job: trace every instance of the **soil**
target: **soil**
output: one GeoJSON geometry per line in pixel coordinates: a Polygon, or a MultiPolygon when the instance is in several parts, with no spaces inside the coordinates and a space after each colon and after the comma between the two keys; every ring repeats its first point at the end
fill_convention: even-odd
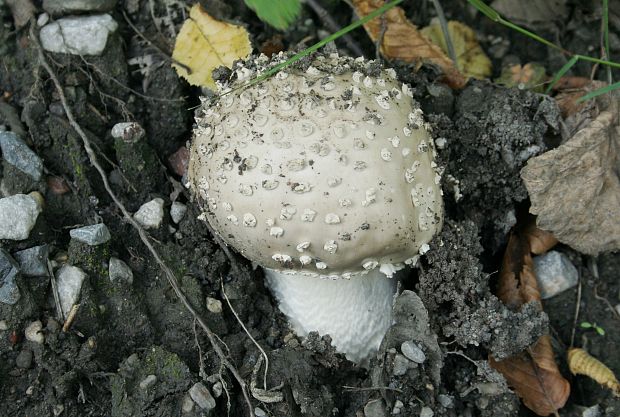
{"type": "MultiPolygon", "coordinates": [[[[252,406],[257,415],[307,417],[417,415],[454,416],[532,416],[487,361],[489,353],[499,359],[518,353],[549,331],[562,371],[572,384],[572,394],[561,416],[581,416],[585,407],[598,405],[601,416],[620,416],[620,400],[587,378],[570,376],[564,357],[576,326],[575,342],[620,374],[620,336],[617,313],[611,309],[620,302],[620,254],[603,254],[593,259],[562,245],[558,247],[580,271],[580,316],[575,324],[576,287],[544,302],[544,313],[529,305],[514,313],[492,294],[510,228],[527,215],[528,195],[518,173],[528,158],[560,144],[561,116],[552,98],[534,92],[500,86],[488,81],[470,81],[462,91],[453,91],[438,81],[438,69],[392,63],[402,80],[411,84],[437,139],[444,139],[439,164],[445,168],[443,186],[446,214],[443,232],[433,240],[418,269],[405,278],[394,308],[394,324],[383,341],[379,354],[365,367],[354,365],[331,347],[329,336],[313,334],[303,340],[292,333],[263,281],[262,272],[235,252],[230,259],[197,217],[201,213],[182,184],[178,165],[169,160],[192,136],[193,111],[201,93],[181,80],[170,66],[171,30],[179,30],[186,5],[179,1],[155,2],[120,0],[111,13],[120,26],[101,56],[48,55],[79,124],[84,128],[114,189],[131,212],[155,197],[165,200],[165,218],[160,228],[150,231],[151,242],[177,278],[189,302],[217,336],[218,342],[249,387],[252,378],[261,389],[263,368],[253,375],[261,354],[252,338],[266,351],[269,358],[267,385],[278,390],[253,393],[252,406]],[[122,121],[138,121],[147,135],[133,145],[111,137],[111,126],[122,121]],[[426,354],[426,362],[402,370],[398,352],[404,341],[416,342],[426,354]],[[185,203],[189,210],[178,225],[171,220],[168,209],[174,201],[185,203]],[[577,325],[585,320],[606,330],[605,337],[577,325]]],[[[44,178],[37,183],[4,161],[0,175],[3,195],[40,191],[46,204],[28,240],[0,242],[0,247],[11,254],[38,245],[48,245],[53,266],[69,263],[89,274],[81,289],[80,309],[69,331],[58,321],[49,277],[16,277],[21,296],[16,305],[0,304],[0,401],[3,416],[249,416],[239,385],[222,364],[207,337],[169,285],[162,270],[106,192],[75,131],[71,128],[52,83],[40,64],[27,27],[17,29],[7,3],[0,0],[0,91],[0,126],[18,133],[44,161],[44,178]],[[107,224],[113,238],[101,246],[87,246],[69,238],[69,229],[99,222],[107,224]],[[188,399],[191,386],[200,381],[214,394],[216,407],[208,413],[188,399]],[[112,256],[122,259],[133,269],[133,283],[110,282],[107,269],[112,256]],[[37,319],[42,322],[43,345],[24,338],[24,329],[37,319]],[[61,193],[55,183],[62,178],[69,191],[61,193]]],[[[552,74],[566,61],[554,51],[491,22],[458,2],[442,2],[448,18],[456,18],[476,29],[483,48],[491,53],[496,77],[504,63],[538,61],[552,74]]],[[[256,47],[295,49],[330,29],[306,6],[299,21],[285,32],[277,32],[258,20],[242,1],[223,2],[205,1],[205,8],[216,17],[245,25],[256,47]]],[[[536,29],[577,53],[592,53],[599,43],[599,2],[568,3],[564,13],[536,29]]],[[[414,23],[425,26],[436,13],[428,1],[420,8],[410,2],[404,6],[414,23]]],[[[352,14],[346,3],[321,2],[341,26],[349,23],[352,14]]],[[[620,14],[611,10],[612,54],[620,54],[620,14]]],[[[370,59],[376,51],[361,29],[351,35],[370,59]]],[[[582,63],[573,69],[573,75],[590,76],[591,67],[582,63]]],[[[333,45],[342,54],[351,54],[344,40],[333,45]]]]}

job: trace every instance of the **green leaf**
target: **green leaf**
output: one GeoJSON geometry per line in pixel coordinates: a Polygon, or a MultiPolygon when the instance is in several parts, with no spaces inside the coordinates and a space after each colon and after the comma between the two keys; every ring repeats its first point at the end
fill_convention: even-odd
{"type": "Polygon", "coordinates": [[[256,12],[257,16],[262,20],[277,29],[282,30],[286,29],[300,14],[301,6],[300,0],[244,0],[247,6],[256,12]]]}
{"type": "Polygon", "coordinates": [[[580,327],[582,328],[589,329],[587,328],[592,328],[592,324],[588,322],[582,322],[581,324],[580,322],[580,327]]]}
{"type": "Polygon", "coordinates": [[[602,328],[598,326],[595,327],[597,333],[602,336],[606,335],[605,334],[605,330],[602,328]]]}
{"type": "Polygon", "coordinates": [[[616,83],[611,84],[593,91],[583,96],[576,101],[578,103],[591,99],[600,95],[608,93],[615,90],[620,89],[620,82],[616,82],[616,83]]]}
{"type": "Polygon", "coordinates": [[[576,64],[579,59],[579,56],[575,55],[556,73],[553,79],[547,88],[545,92],[547,95],[551,90],[555,85],[556,85],[560,78],[564,75],[576,64]]]}

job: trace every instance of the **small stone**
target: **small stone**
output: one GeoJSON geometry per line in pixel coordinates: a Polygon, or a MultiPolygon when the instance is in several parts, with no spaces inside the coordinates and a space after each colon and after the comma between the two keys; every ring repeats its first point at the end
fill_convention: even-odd
{"type": "Polygon", "coordinates": [[[206,301],[207,305],[207,308],[210,312],[218,314],[222,312],[222,303],[221,301],[211,297],[207,297],[206,301]]]}
{"type": "Polygon", "coordinates": [[[19,138],[15,133],[8,131],[0,131],[0,147],[2,151],[2,157],[5,161],[31,177],[38,182],[41,178],[43,166],[42,162],[38,155],[29,148],[24,141],[19,138]]]}
{"type": "Polygon", "coordinates": [[[206,410],[211,410],[215,408],[216,402],[207,388],[199,381],[190,388],[189,393],[192,399],[201,409],[206,410]]]}
{"type": "Polygon", "coordinates": [[[39,28],[45,25],[49,22],[50,18],[50,17],[48,13],[41,13],[37,18],[37,25],[39,28]]]}
{"type": "Polygon", "coordinates": [[[29,248],[15,253],[14,256],[19,264],[20,271],[23,276],[46,276],[48,273],[47,263],[49,254],[49,245],[42,245],[29,248]]]}
{"type": "Polygon", "coordinates": [[[386,417],[385,407],[384,403],[382,399],[378,399],[376,400],[372,400],[367,403],[364,407],[364,417],[386,417]]]}
{"type": "Polygon", "coordinates": [[[401,411],[404,406],[404,404],[402,401],[398,400],[397,399],[394,403],[394,407],[392,411],[392,414],[395,415],[400,414],[401,411]]]}
{"type": "Polygon", "coordinates": [[[54,405],[53,409],[52,409],[54,417],[60,416],[64,411],[64,409],[65,409],[63,404],[58,404],[54,405]]]}
{"type": "Polygon", "coordinates": [[[219,398],[222,394],[223,392],[223,388],[222,383],[218,381],[212,387],[213,395],[215,398],[219,398]]]}
{"type": "Polygon", "coordinates": [[[533,258],[534,266],[534,270],[538,280],[542,299],[548,299],[572,287],[577,285],[578,279],[578,271],[567,257],[563,254],[557,251],[550,251],[545,254],[533,258]]]}
{"type": "Polygon", "coordinates": [[[114,125],[111,131],[112,137],[116,139],[121,139],[125,142],[130,143],[135,143],[145,136],[145,132],[141,125],[135,122],[124,122],[122,123],[118,123],[114,125]]]}
{"type": "Polygon", "coordinates": [[[410,366],[410,362],[407,358],[402,355],[398,354],[396,354],[394,358],[392,373],[394,376],[398,376],[405,375],[410,366]]]}
{"type": "Polygon", "coordinates": [[[175,224],[179,224],[185,215],[187,211],[187,206],[184,204],[176,201],[172,203],[170,210],[170,215],[172,219],[175,224]]]}
{"type": "Polygon", "coordinates": [[[113,10],[118,0],[44,0],[42,6],[44,10],[51,14],[58,15],[85,12],[107,12],[113,10]]]}
{"type": "Polygon", "coordinates": [[[42,332],[42,322],[38,320],[31,323],[25,328],[24,332],[26,339],[34,343],[43,344],[45,340],[45,336],[42,332]]]}
{"type": "Polygon", "coordinates": [[[601,414],[599,405],[597,404],[583,410],[581,416],[584,417],[600,417],[601,414]]]}
{"type": "Polygon", "coordinates": [[[420,417],[433,417],[434,415],[434,413],[430,407],[423,407],[420,412],[420,417]]]}
{"type": "Polygon", "coordinates": [[[105,224],[99,223],[100,224],[91,225],[78,228],[70,230],[70,234],[71,238],[90,246],[96,246],[105,243],[111,239],[111,236],[109,230],[105,224]]]}
{"type": "Polygon", "coordinates": [[[20,294],[19,289],[16,283],[16,279],[19,273],[19,267],[17,262],[4,249],[0,248],[0,303],[11,305],[15,305],[20,298],[20,294]]]}
{"type": "Polygon", "coordinates": [[[405,357],[414,362],[420,364],[424,363],[426,357],[424,353],[420,347],[416,344],[411,341],[407,341],[402,343],[401,347],[401,351],[405,357]]]}
{"type": "Polygon", "coordinates": [[[185,146],[181,146],[176,152],[169,156],[168,161],[173,171],[179,176],[183,177],[186,173],[189,161],[189,151],[185,146]]]}
{"type": "Polygon", "coordinates": [[[149,375],[145,378],[139,383],[139,388],[142,390],[146,390],[155,384],[157,380],[157,378],[155,375],[151,374],[152,375],[149,375]]]}
{"type": "Polygon", "coordinates": [[[267,417],[267,415],[265,411],[258,407],[255,407],[254,412],[255,416],[258,417],[267,417]]]}
{"type": "Polygon", "coordinates": [[[441,394],[437,397],[439,402],[444,408],[453,408],[454,406],[454,397],[449,395],[441,394]]]}
{"type": "Polygon", "coordinates": [[[103,14],[99,15],[77,16],[67,17],[59,19],[42,27],[39,36],[42,47],[47,51],[61,53],[67,53],[77,55],[100,55],[104,50],[110,33],[115,32],[118,26],[117,22],[108,14],[103,14]]]}
{"type": "Polygon", "coordinates": [[[156,229],[160,226],[164,216],[164,200],[160,198],[156,198],[142,205],[139,209],[134,215],[134,219],[139,223],[146,229],[156,229]]]}
{"type": "Polygon", "coordinates": [[[126,263],[119,259],[115,257],[111,257],[109,263],[109,278],[111,282],[128,283],[130,286],[133,282],[133,273],[130,267],[126,263]]]}
{"type": "Polygon", "coordinates": [[[56,273],[57,286],[61,307],[65,316],[66,317],[74,304],[78,302],[82,284],[87,275],[84,271],[77,267],[69,265],[65,265],[56,273]]]}
{"type": "Polygon", "coordinates": [[[185,414],[192,412],[194,408],[195,403],[189,395],[185,395],[183,398],[182,405],[182,412],[185,414]]]}
{"type": "Polygon", "coordinates": [[[11,196],[0,199],[0,239],[19,240],[26,240],[35,224],[39,214],[42,211],[40,203],[33,195],[16,194],[11,196]]]}
{"type": "Polygon", "coordinates": [[[4,331],[8,330],[8,324],[6,320],[0,320],[0,331],[4,331]]]}
{"type": "Polygon", "coordinates": [[[25,350],[20,351],[15,360],[16,366],[19,368],[23,369],[27,369],[31,367],[33,358],[33,352],[27,349],[23,349],[25,350]]]}

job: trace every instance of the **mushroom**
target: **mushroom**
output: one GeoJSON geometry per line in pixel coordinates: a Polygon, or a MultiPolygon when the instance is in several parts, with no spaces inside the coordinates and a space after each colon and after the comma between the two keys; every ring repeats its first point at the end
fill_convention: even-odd
{"type": "Polygon", "coordinates": [[[316,55],[312,60],[278,72],[274,77],[246,88],[236,89],[286,57],[280,56],[271,62],[264,56],[236,65],[228,82],[220,85],[220,98],[210,102],[205,98],[198,114],[190,154],[188,177],[191,189],[203,207],[203,217],[224,241],[253,262],[263,267],[268,285],[296,333],[303,337],[312,331],[330,335],[335,347],[353,361],[360,362],[377,350],[391,322],[391,308],[396,286],[393,276],[407,264],[415,264],[419,256],[429,248],[428,243],[441,227],[443,214],[439,170],[434,161],[434,145],[427,125],[409,87],[397,81],[394,69],[383,70],[376,62],[332,56],[316,55]]]}

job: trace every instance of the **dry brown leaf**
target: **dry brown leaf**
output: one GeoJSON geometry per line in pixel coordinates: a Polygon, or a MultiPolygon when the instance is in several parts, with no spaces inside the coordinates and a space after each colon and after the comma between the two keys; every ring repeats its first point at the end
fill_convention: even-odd
{"type": "Polygon", "coordinates": [[[601,385],[611,389],[615,396],[620,396],[620,383],[611,369],[597,359],[593,357],[586,351],[580,348],[571,348],[568,353],[568,364],[571,371],[574,375],[579,374],[587,376],[594,380],[601,385]]]}
{"type": "MultiPolygon", "coordinates": [[[[448,30],[455,52],[457,60],[457,68],[466,76],[481,79],[489,77],[492,72],[492,63],[479,44],[475,33],[471,28],[464,24],[457,21],[448,21],[448,30]]],[[[419,31],[435,44],[441,47],[443,52],[447,53],[447,46],[440,23],[433,23],[419,31]]]]}
{"type": "MultiPolygon", "coordinates": [[[[381,45],[381,52],[386,58],[400,60],[410,63],[423,61],[432,63],[440,67],[444,72],[447,83],[454,88],[461,88],[466,84],[467,80],[456,68],[453,63],[444,53],[441,48],[431,42],[418,31],[417,27],[408,21],[402,8],[394,7],[383,15],[386,23],[386,28],[381,45]]],[[[384,0],[351,0],[358,16],[363,17],[384,5],[384,0]]],[[[367,22],[364,26],[371,39],[376,42],[382,32],[382,17],[378,17],[367,22]]]]}
{"type": "Polygon", "coordinates": [[[536,302],[540,303],[541,298],[535,273],[529,245],[527,239],[523,238],[513,232],[510,236],[500,271],[497,293],[498,298],[506,305],[513,310],[517,310],[524,304],[531,302],[536,302]]]}
{"type": "Polygon", "coordinates": [[[600,113],[584,127],[579,130],[566,142],[560,146],[528,161],[527,166],[522,169],[521,176],[527,188],[531,202],[530,212],[537,215],[537,223],[540,228],[551,231],[558,240],[586,254],[596,254],[600,252],[620,249],[620,150],[620,132],[618,94],[611,98],[602,96],[597,101],[600,113]]]}
{"type": "MultiPolygon", "coordinates": [[[[499,362],[490,357],[489,364],[503,374],[509,384],[523,401],[526,406],[537,414],[543,416],[551,414],[564,406],[570,392],[570,384],[560,373],[556,363],[549,336],[542,336],[536,343],[526,351],[499,362]]],[[[500,272],[497,295],[510,309],[517,310],[522,305],[529,302],[537,302],[540,306],[540,295],[531,257],[529,227],[524,232],[519,234],[513,232],[510,237],[503,260],[500,272]]]]}
{"type": "Polygon", "coordinates": [[[219,66],[225,66],[230,68],[235,60],[246,58],[251,52],[251,45],[248,33],[243,27],[215,20],[201,8],[200,4],[195,4],[190,11],[190,16],[184,23],[177,37],[172,57],[177,62],[183,65],[172,64],[178,74],[187,80],[190,84],[208,87],[214,90],[216,87],[212,77],[212,71],[219,66]]]}
{"type": "Polygon", "coordinates": [[[518,355],[499,361],[489,358],[490,365],[503,374],[507,381],[529,409],[541,416],[546,416],[552,414],[564,406],[570,393],[570,384],[560,373],[556,364],[554,355],[549,335],[545,335],[540,338],[535,345],[518,355]]]}
{"type": "Polygon", "coordinates": [[[530,248],[530,252],[536,255],[542,254],[546,252],[555,246],[558,242],[551,232],[545,231],[541,229],[536,226],[535,221],[531,221],[524,230],[525,236],[527,240],[530,248]]]}

